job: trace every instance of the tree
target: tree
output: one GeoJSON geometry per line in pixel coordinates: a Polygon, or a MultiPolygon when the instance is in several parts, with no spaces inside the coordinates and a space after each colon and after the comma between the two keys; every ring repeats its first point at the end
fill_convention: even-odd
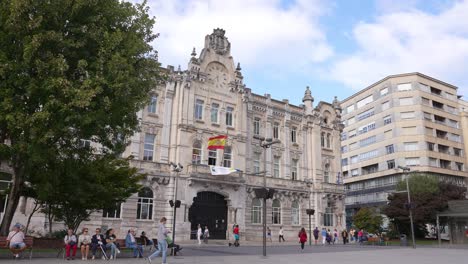
{"type": "MultiPolygon", "coordinates": [[[[158,35],[152,33],[154,19],[149,17],[146,3],[136,5],[118,0],[99,1],[71,0],[41,1],[25,0],[0,1],[0,90],[0,160],[9,162],[12,170],[8,199],[0,231],[3,236],[7,234],[22,191],[27,180],[34,186],[40,178],[35,170],[50,165],[42,163],[74,157],[74,150],[79,149],[81,139],[88,139],[100,144],[104,154],[117,154],[124,150],[126,140],[137,130],[138,122],[136,114],[147,102],[147,95],[159,80],[157,55],[150,44],[158,35]]],[[[48,179],[53,175],[43,174],[48,179]]],[[[89,153],[97,151],[89,148],[89,153]]]]}
{"type": "MultiPolygon", "coordinates": [[[[409,183],[411,198],[413,209],[413,219],[415,226],[415,236],[419,237],[423,237],[427,234],[426,224],[436,224],[436,213],[447,208],[449,200],[465,199],[466,189],[450,182],[440,181],[437,176],[426,174],[413,174],[409,179],[409,183]]],[[[401,233],[409,234],[410,230],[410,226],[409,213],[407,203],[407,193],[395,193],[388,196],[389,203],[383,210],[384,214],[388,216],[396,226],[401,233]]],[[[397,186],[397,191],[406,191],[406,181],[401,181],[397,186]]]]}
{"type": "Polygon", "coordinates": [[[368,208],[364,207],[365,208],[362,208],[355,214],[353,218],[354,224],[357,228],[365,230],[371,233],[378,233],[380,232],[383,220],[382,216],[376,212],[376,210],[372,208],[368,208]]]}

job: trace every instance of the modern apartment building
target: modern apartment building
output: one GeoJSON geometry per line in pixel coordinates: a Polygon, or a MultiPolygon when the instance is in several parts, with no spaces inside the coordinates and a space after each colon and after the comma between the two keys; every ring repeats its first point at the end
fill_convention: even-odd
{"type": "MultiPolygon", "coordinates": [[[[462,102],[457,94],[457,87],[431,77],[418,73],[410,73],[389,76],[364,89],[342,101],[343,117],[345,128],[341,136],[342,168],[347,195],[345,200],[348,226],[351,222],[353,215],[359,208],[369,206],[378,207],[387,203],[388,193],[394,191],[397,183],[402,179],[402,171],[398,170],[398,166],[410,166],[412,171],[416,171],[432,173],[446,180],[450,180],[462,185],[467,185],[468,173],[465,168],[467,161],[465,153],[464,138],[462,129],[462,105],[467,102],[462,102]]],[[[468,116],[463,120],[463,124],[468,127],[468,116]]]]}

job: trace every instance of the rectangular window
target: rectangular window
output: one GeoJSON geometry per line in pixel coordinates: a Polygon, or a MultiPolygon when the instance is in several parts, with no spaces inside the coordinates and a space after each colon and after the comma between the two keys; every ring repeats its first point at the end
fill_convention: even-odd
{"type": "Polygon", "coordinates": [[[363,134],[373,130],[377,127],[376,126],[375,122],[373,122],[358,128],[358,132],[359,134],[363,134]]]}
{"type": "Polygon", "coordinates": [[[413,102],[413,98],[411,97],[406,97],[404,98],[400,98],[399,101],[399,105],[402,106],[407,106],[415,104],[413,102]]]}
{"type": "Polygon", "coordinates": [[[419,89],[425,92],[430,92],[430,88],[429,86],[422,83],[419,83],[419,89]]]}
{"type": "Polygon", "coordinates": [[[226,110],[226,125],[232,127],[233,125],[233,116],[234,108],[230,107],[227,107],[226,110]]]}
{"type": "Polygon", "coordinates": [[[219,108],[219,104],[213,103],[211,107],[211,123],[218,123],[218,116],[219,108]]]}
{"type": "Polygon", "coordinates": [[[347,120],[348,126],[351,125],[353,125],[356,121],[355,117],[353,117],[347,120]]]}
{"type": "Polygon", "coordinates": [[[407,91],[412,90],[412,86],[411,83],[404,83],[402,84],[398,84],[397,86],[397,90],[400,91],[407,91]]]}
{"type": "Polygon", "coordinates": [[[208,165],[216,166],[217,154],[217,150],[209,150],[208,155],[208,165]]]}
{"type": "Polygon", "coordinates": [[[253,172],[255,173],[259,173],[260,171],[260,153],[254,153],[253,158],[253,172]]]}
{"type": "Polygon", "coordinates": [[[435,149],[435,144],[431,142],[427,142],[427,149],[430,151],[434,151],[435,149]]]}
{"type": "Polygon", "coordinates": [[[464,164],[463,163],[455,162],[456,166],[456,169],[459,171],[464,171],[464,164]]]}
{"type": "Polygon", "coordinates": [[[360,147],[364,147],[372,144],[376,142],[376,136],[373,136],[366,138],[359,141],[360,147]]]}
{"type": "Polygon", "coordinates": [[[451,106],[447,105],[447,110],[449,113],[456,114],[456,108],[451,106]]]}
{"type": "Polygon", "coordinates": [[[148,106],[148,112],[151,113],[156,113],[157,111],[157,99],[158,99],[156,95],[152,95],[154,96],[151,96],[150,103],[148,106]]]}
{"type": "Polygon", "coordinates": [[[273,175],[275,178],[279,178],[280,176],[280,157],[275,156],[274,158],[274,162],[273,175]]]}
{"type": "Polygon", "coordinates": [[[462,156],[462,150],[458,148],[453,148],[454,152],[454,155],[457,156],[462,156]]]}
{"type": "Polygon", "coordinates": [[[458,121],[450,119],[449,120],[448,122],[449,126],[450,126],[454,128],[459,128],[459,125],[458,121]]]}
{"type": "Polygon", "coordinates": [[[359,161],[363,161],[366,160],[371,159],[378,156],[378,151],[377,149],[375,150],[370,151],[363,153],[359,154],[359,161]]]}
{"type": "Polygon", "coordinates": [[[351,164],[354,164],[358,162],[358,157],[356,154],[354,157],[353,155],[350,159],[351,164]]]}
{"type": "Polygon", "coordinates": [[[405,135],[415,135],[417,131],[416,128],[416,126],[411,126],[413,127],[402,127],[402,134],[405,135]]]}
{"type": "Polygon", "coordinates": [[[343,141],[347,139],[347,134],[348,133],[344,132],[342,133],[341,134],[341,140],[343,141]]]}
{"type": "Polygon", "coordinates": [[[298,178],[298,160],[294,159],[292,159],[291,162],[291,176],[292,180],[297,180],[298,178]]]}
{"type": "Polygon", "coordinates": [[[355,109],[354,105],[351,105],[346,108],[348,114],[353,112],[355,109]]]}
{"type": "Polygon", "coordinates": [[[380,90],[380,95],[383,96],[387,95],[389,90],[388,88],[384,88],[380,90]]]}
{"type": "Polygon", "coordinates": [[[333,220],[333,213],[332,208],[328,207],[329,208],[325,208],[324,219],[324,226],[332,226],[334,225],[333,220]]]}
{"type": "Polygon", "coordinates": [[[406,167],[407,166],[419,166],[420,164],[420,158],[418,157],[412,157],[408,158],[405,158],[406,167]]]}
{"type": "Polygon", "coordinates": [[[409,112],[401,112],[401,119],[414,119],[415,117],[415,112],[413,111],[409,112]]]}
{"type": "Polygon", "coordinates": [[[390,154],[394,153],[394,148],[393,143],[392,145],[388,145],[384,148],[386,148],[386,154],[390,154]]]}
{"type": "Polygon", "coordinates": [[[297,136],[296,138],[297,134],[297,129],[296,127],[292,127],[291,132],[291,142],[296,143],[297,141],[297,136]]]}
{"type": "Polygon", "coordinates": [[[385,116],[383,120],[384,121],[384,125],[387,125],[392,123],[392,119],[390,115],[389,116],[385,116]]]}
{"type": "Polygon", "coordinates": [[[254,135],[259,135],[260,133],[260,118],[254,118],[253,128],[254,130],[254,135]]]}
{"type": "Polygon", "coordinates": [[[357,116],[357,120],[360,121],[368,118],[374,115],[374,109],[372,109],[374,108],[370,109],[362,113],[357,116]]]}
{"type": "Polygon", "coordinates": [[[275,122],[273,125],[273,138],[278,139],[279,137],[279,123],[275,122]]]}
{"type": "Polygon", "coordinates": [[[260,199],[259,204],[252,204],[252,224],[258,224],[262,223],[262,202],[260,199]]]}
{"type": "Polygon", "coordinates": [[[355,143],[351,143],[349,146],[350,150],[355,150],[358,146],[357,142],[353,142],[355,143]]]}
{"type": "Polygon", "coordinates": [[[348,150],[348,146],[342,146],[341,149],[341,153],[346,153],[348,150]]]}
{"type": "Polygon", "coordinates": [[[223,167],[232,168],[232,147],[228,146],[225,146],[225,147],[223,155],[223,167]]]}
{"type": "Polygon", "coordinates": [[[427,127],[425,127],[425,134],[428,135],[433,136],[433,128],[427,127]]]}
{"type": "Polygon", "coordinates": [[[121,204],[119,203],[114,206],[104,209],[103,208],[103,212],[102,217],[105,218],[120,218],[121,216],[121,204]]]}
{"type": "Polygon", "coordinates": [[[354,129],[350,131],[349,132],[349,138],[355,137],[356,135],[356,130],[354,129]]]}
{"type": "Polygon", "coordinates": [[[390,108],[390,103],[388,100],[386,103],[385,101],[382,105],[382,111],[384,111],[390,108]]]}
{"type": "Polygon", "coordinates": [[[195,119],[198,120],[203,120],[203,109],[204,101],[199,99],[197,99],[195,105],[195,113],[194,111],[195,119]]]}
{"type": "Polygon", "coordinates": [[[343,158],[341,162],[342,167],[343,166],[347,166],[348,164],[348,158],[343,158]]]}
{"type": "Polygon", "coordinates": [[[422,114],[424,115],[424,119],[430,121],[432,121],[432,114],[425,112],[422,114]]]}
{"type": "Polygon", "coordinates": [[[355,169],[351,170],[351,176],[354,177],[359,175],[358,169],[355,169]]]}
{"type": "Polygon", "coordinates": [[[373,96],[371,95],[357,102],[357,109],[358,109],[368,104],[373,102],[373,96]]]}
{"type": "Polygon", "coordinates": [[[395,160],[388,160],[387,163],[387,168],[390,169],[394,169],[395,167],[395,160]]]}
{"type": "Polygon", "coordinates": [[[455,134],[451,133],[449,135],[449,140],[457,142],[460,142],[461,140],[460,135],[455,134]]]}
{"type": "Polygon", "coordinates": [[[424,97],[423,96],[421,101],[423,105],[430,105],[430,99],[424,97]]]}
{"type": "Polygon", "coordinates": [[[272,209],[272,224],[281,224],[281,207],[279,207],[273,206],[272,209]]]}
{"type": "Polygon", "coordinates": [[[436,167],[438,167],[437,163],[437,159],[435,158],[429,158],[429,166],[436,167]]]}
{"type": "Polygon", "coordinates": [[[153,161],[154,151],[155,134],[145,134],[144,149],[144,151],[143,160],[148,161],[153,161]]]}
{"type": "Polygon", "coordinates": [[[418,142],[404,142],[404,150],[407,151],[417,151],[419,149],[418,146],[418,142]]]}

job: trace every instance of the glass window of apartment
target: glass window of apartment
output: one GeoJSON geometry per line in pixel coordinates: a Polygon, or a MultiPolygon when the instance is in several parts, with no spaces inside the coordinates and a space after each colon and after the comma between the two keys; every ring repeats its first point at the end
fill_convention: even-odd
{"type": "Polygon", "coordinates": [[[351,176],[354,177],[359,175],[358,170],[359,169],[354,169],[352,170],[351,171],[351,176]]]}
{"type": "Polygon", "coordinates": [[[404,142],[404,150],[407,151],[415,151],[419,149],[418,146],[418,142],[404,142]]]}
{"type": "Polygon", "coordinates": [[[216,166],[217,154],[217,150],[209,150],[208,155],[208,165],[216,166]]]}
{"type": "Polygon", "coordinates": [[[447,105],[447,108],[446,108],[449,113],[456,114],[456,108],[449,105],[447,105]]]}
{"type": "Polygon", "coordinates": [[[399,101],[399,105],[402,106],[407,106],[415,104],[413,102],[413,98],[411,97],[406,97],[404,98],[400,98],[399,101]]]}
{"type": "Polygon", "coordinates": [[[383,120],[384,121],[384,125],[387,125],[392,123],[392,118],[389,114],[388,116],[385,116],[383,120]]]}
{"type": "Polygon", "coordinates": [[[430,99],[423,97],[422,96],[422,100],[421,100],[423,105],[430,105],[430,99]]]}
{"type": "Polygon", "coordinates": [[[459,125],[458,121],[450,119],[449,120],[448,122],[449,126],[450,126],[454,128],[459,128],[459,125]]]}
{"type": "Polygon", "coordinates": [[[439,167],[437,165],[437,159],[435,158],[431,158],[430,156],[429,161],[429,166],[435,167],[439,167]]]}
{"type": "Polygon", "coordinates": [[[274,199],[272,203],[272,224],[281,224],[281,204],[279,200],[278,199],[274,199]]]}
{"type": "Polygon", "coordinates": [[[202,120],[203,118],[203,109],[204,101],[199,99],[197,99],[195,103],[195,110],[194,115],[196,120],[202,120]]]}
{"type": "Polygon", "coordinates": [[[223,166],[228,168],[232,168],[232,147],[230,146],[225,146],[224,150],[223,159],[223,166]]]}
{"type": "Polygon", "coordinates": [[[342,132],[341,135],[341,140],[343,141],[347,139],[347,133],[346,132],[342,132]]]}
{"type": "Polygon", "coordinates": [[[463,163],[455,162],[456,166],[456,169],[459,171],[464,171],[464,164],[463,163]]]}
{"type": "Polygon", "coordinates": [[[326,164],[324,170],[324,181],[325,183],[329,183],[330,165],[328,164],[326,164]]]}
{"type": "Polygon", "coordinates": [[[430,121],[432,121],[432,114],[425,112],[424,112],[423,116],[424,114],[424,119],[430,121]]]}
{"type": "Polygon", "coordinates": [[[351,164],[354,164],[358,162],[358,156],[356,155],[351,157],[350,156],[350,160],[351,164]]]}
{"type": "Polygon", "coordinates": [[[214,123],[218,123],[219,104],[215,103],[213,103],[211,107],[211,122],[214,123]]]}
{"type": "Polygon", "coordinates": [[[435,143],[429,142],[427,142],[427,149],[430,151],[434,151],[435,147],[435,143]]]}
{"type": "Polygon", "coordinates": [[[298,178],[298,160],[296,159],[292,159],[291,162],[291,176],[292,180],[297,180],[298,178]]]}
{"type": "Polygon", "coordinates": [[[260,118],[255,117],[254,120],[253,127],[254,131],[254,135],[259,135],[260,133],[260,118]]]}
{"type": "Polygon", "coordinates": [[[201,164],[202,158],[202,145],[200,141],[196,141],[193,143],[192,154],[192,163],[195,164],[201,164]]]}
{"type": "Polygon", "coordinates": [[[447,160],[440,159],[439,161],[440,167],[441,168],[447,169],[451,169],[451,161],[447,160]]]}
{"type": "Polygon", "coordinates": [[[323,131],[321,134],[321,147],[325,147],[325,134],[323,131]]]}
{"type": "Polygon", "coordinates": [[[137,211],[137,219],[151,220],[152,219],[153,207],[153,192],[150,188],[146,187],[143,187],[138,194],[137,211]]]}
{"type": "Polygon", "coordinates": [[[349,145],[350,150],[355,150],[358,146],[357,142],[354,142],[349,145]]]}
{"type": "Polygon", "coordinates": [[[425,134],[428,135],[433,136],[433,128],[427,127],[425,127],[425,134]]]}
{"type": "Polygon", "coordinates": [[[273,170],[273,177],[278,178],[280,177],[280,157],[276,156],[274,157],[273,170]]]}
{"type": "Polygon", "coordinates": [[[409,111],[411,112],[401,112],[401,119],[414,119],[415,117],[415,112],[413,111],[409,111]]]}
{"type": "Polygon", "coordinates": [[[366,160],[371,159],[378,156],[378,150],[376,149],[374,150],[373,150],[359,154],[359,161],[363,161],[366,160]]]}
{"type": "Polygon", "coordinates": [[[383,103],[382,106],[382,111],[384,111],[390,108],[390,103],[391,102],[387,101],[383,103]]]}
{"type": "Polygon", "coordinates": [[[300,223],[300,213],[299,204],[296,199],[295,201],[292,202],[291,209],[291,221],[292,225],[299,225],[300,223]]]}
{"type": "Polygon", "coordinates": [[[455,141],[456,142],[460,142],[461,140],[460,135],[451,133],[449,135],[449,140],[455,141]]]}
{"type": "Polygon", "coordinates": [[[454,155],[457,156],[462,156],[462,150],[458,148],[453,148],[454,152],[454,155]]]}
{"type": "Polygon", "coordinates": [[[370,145],[376,142],[376,138],[377,138],[376,136],[373,136],[366,138],[359,141],[360,147],[362,147],[370,145]]]}
{"type": "Polygon", "coordinates": [[[260,171],[260,153],[254,153],[253,156],[253,172],[255,173],[259,173],[260,171]]]}
{"type": "Polygon", "coordinates": [[[372,108],[362,113],[357,116],[357,120],[360,121],[368,118],[374,115],[374,108],[372,108]]]}
{"type": "Polygon", "coordinates": [[[349,133],[349,138],[355,137],[356,135],[356,130],[354,129],[352,130],[350,130],[349,133]]]}
{"type": "Polygon", "coordinates": [[[387,95],[389,90],[388,87],[386,88],[384,88],[380,90],[380,95],[383,96],[387,95]]]}
{"type": "Polygon", "coordinates": [[[405,158],[406,167],[407,166],[419,166],[420,164],[420,158],[418,157],[408,157],[410,158],[405,158]]]}
{"type": "Polygon", "coordinates": [[[273,138],[278,139],[279,137],[279,124],[278,122],[274,122],[273,127],[273,138]]]}
{"type": "Polygon", "coordinates": [[[358,109],[368,104],[373,102],[373,96],[371,95],[357,102],[356,107],[357,105],[357,109],[358,109]]]}
{"type": "Polygon", "coordinates": [[[384,132],[384,138],[387,139],[391,139],[393,136],[392,130],[388,130],[384,132]]]}
{"type": "Polygon", "coordinates": [[[342,146],[341,149],[341,153],[346,153],[348,150],[348,146],[342,146]]]}
{"type": "Polygon", "coordinates": [[[297,129],[296,127],[292,127],[291,132],[291,141],[292,143],[296,143],[297,141],[297,129]]]}
{"type": "Polygon", "coordinates": [[[150,104],[148,106],[148,112],[151,113],[156,113],[157,111],[157,99],[158,99],[157,95],[152,95],[150,99],[150,104]]]}
{"type": "Polygon", "coordinates": [[[328,133],[326,137],[326,146],[327,148],[331,148],[331,134],[328,133]]]}
{"type": "Polygon", "coordinates": [[[105,218],[120,218],[121,216],[121,203],[118,203],[108,208],[103,209],[103,212],[102,217],[105,218]]]}
{"type": "Polygon", "coordinates": [[[375,129],[376,127],[376,126],[375,122],[371,122],[373,123],[370,123],[366,125],[362,126],[358,128],[358,133],[361,134],[366,133],[375,129]]]}
{"type": "Polygon", "coordinates": [[[348,126],[351,125],[353,125],[356,121],[355,117],[351,117],[353,118],[349,118],[347,121],[348,126]]]}
{"type": "Polygon", "coordinates": [[[387,163],[387,168],[390,169],[394,169],[395,167],[395,160],[391,159],[393,160],[388,160],[387,163]]]}
{"type": "Polygon", "coordinates": [[[430,92],[430,88],[429,86],[422,83],[419,83],[419,89],[426,92],[430,92]]]}
{"type": "Polygon", "coordinates": [[[411,83],[404,83],[402,84],[398,84],[397,86],[397,90],[400,91],[408,91],[412,89],[412,87],[411,83]]]}
{"type": "Polygon", "coordinates": [[[354,105],[351,105],[346,108],[348,114],[353,112],[355,109],[354,105]]]}
{"type": "Polygon", "coordinates": [[[405,135],[415,135],[417,131],[416,128],[416,126],[413,126],[409,127],[402,127],[402,134],[405,135]]]}
{"type": "Polygon", "coordinates": [[[233,125],[233,116],[234,108],[232,107],[227,107],[226,110],[226,125],[232,127],[233,125]]]}
{"type": "Polygon", "coordinates": [[[332,226],[334,225],[333,220],[333,209],[329,203],[327,206],[327,208],[325,208],[324,219],[324,226],[332,226]]]}
{"type": "Polygon", "coordinates": [[[388,145],[384,148],[386,148],[386,154],[390,154],[394,153],[394,148],[393,143],[392,145],[388,145]]]}
{"type": "Polygon", "coordinates": [[[145,134],[144,149],[143,160],[148,161],[153,161],[154,153],[154,149],[155,135],[153,134],[145,134]]]}
{"type": "Polygon", "coordinates": [[[341,162],[342,166],[347,166],[348,164],[348,158],[343,158],[341,162]]]}
{"type": "Polygon", "coordinates": [[[252,224],[258,224],[262,223],[262,200],[257,198],[255,198],[252,200],[252,204],[251,213],[252,217],[251,218],[252,224]]]}

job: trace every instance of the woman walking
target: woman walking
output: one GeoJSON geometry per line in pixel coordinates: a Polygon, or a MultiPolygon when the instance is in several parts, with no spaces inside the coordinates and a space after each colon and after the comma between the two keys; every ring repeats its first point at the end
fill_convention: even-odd
{"type": "Polygon", "coordinates": [[[337,229],[334,229],[333,236],[333,244],[338,243],[339,239],[338,238],[338,233],[337,229]]]}
{"type": "Polygon", "coordinates": [[[198,244],[201,245],[201,238],[203,234],[203,232],[200,224],[198,224],[197,235],[198,244]]]}
{"type": "Polygon", "coordinates": [[[313,231],[313,235],[315,240],[315,245],[319,244],[318,243],[319,235],[319,231],[317,226],[313,231]]]}
{"type": "Polygon", "coordinates": [[[307,240],[307,235],[305,229],[306,228],[302,228],[299,233],[298,235],[300,244],[301,244],[301,253],[304,250],[304,246],[307,240]]]}
{"type": "Polygon", "coordinates": [[[80,246],[81,252],[82,260],[86,260],[88,259],[89,251],[91,243],[91,237],[88,232],[88,228],[83,228],[82,233],[79,237],[78,242],[79,248],[80,246]]]}
{"type": "Polygon", "coordinates": [[[207,226],[205,226],[205,229],[203,235],[204,243],[207,244],[208,244],[208,239],[210,235],[209,230],[207,226]]]}
{"type": "Polygon", "coordinates": [[[160,224],[158,228],[157,238],[158,242],[158,249],[151,255],[147,258],[148,262],[151,263],[152,259],[156,257],[161,253],[162,253],[162,264],[167,264],[166,260],[167,256],[167,251],[168,245],[166,240],[170,232],[165,226],[167,219],[163,216],[160,221],[160,224]]]}

